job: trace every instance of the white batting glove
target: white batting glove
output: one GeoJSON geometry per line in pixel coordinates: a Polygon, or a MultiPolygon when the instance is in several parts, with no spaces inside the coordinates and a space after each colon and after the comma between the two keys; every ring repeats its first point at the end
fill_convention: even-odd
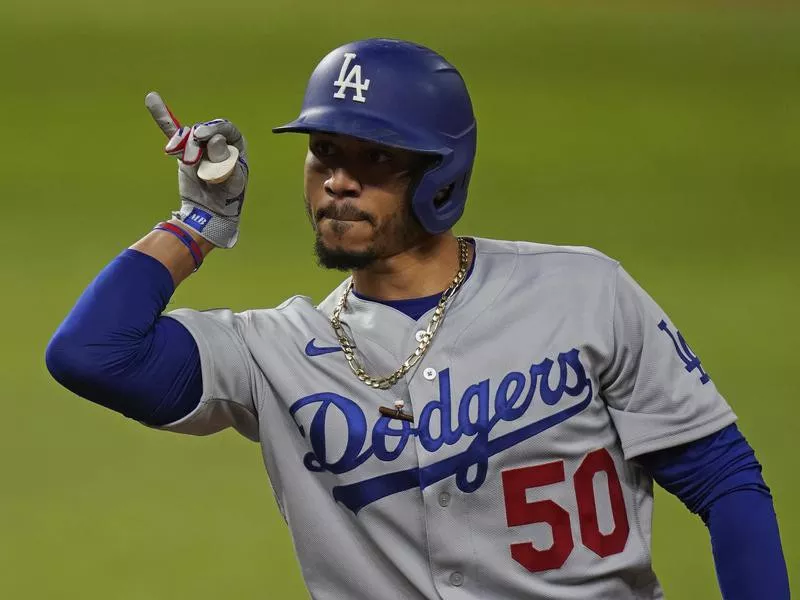
{"type": "Polygon", "coordinates": [[[249,171],[246,156],[246,141],[236,127],[227,120],[219,119],[196,124],[191,127],[182,126],[156,92],[150,92],[145,99],[145,103],[156,122],[169,140],[164,149],[166,153],[178,159],[178,178],[181,208],[171,214],[217,247],[232,248],[238,239],[240,216],[245,195],[249,171]],[[239,150],[229,177],[217,183],[202,180],[197,173],[202,160],[214,163],[222,163],[230,159],[228,144],[239,150]]]}

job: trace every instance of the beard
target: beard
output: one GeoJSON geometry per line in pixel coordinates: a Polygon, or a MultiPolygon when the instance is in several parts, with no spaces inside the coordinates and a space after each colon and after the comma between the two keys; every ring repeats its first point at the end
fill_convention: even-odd
{"type": "Polygon", "coordinates": [[[349,252],[339,248],[329,248],[324,245],[318,232],[317,233],[314,248],[318,265],[328,269],[335,269],[343,271],[359,270],[370,266],[379,259],[379,255],[372,246],[365,250],[356,252],[349,252]]]}
{"type": "MultiPolygon", "coordinates": [[[[383,222],[377,222],[374,217],[349,205],[345,205],[335,208],[331,207],[318,211],[315,215],[311,214],[308,201],[306,201],[307,212],[315,231],[314,249],[318,264],[324,268],[345,271],[359,270],[369,267],[377,261],[390,257],[418,243],[426,234],[421,225],[412,212],[410,202],[404,203],[403,209],[393,214],[383,222]],[[322,217],[352,219],[362,219],[370,224],[374,231],[371,242],[366,249],[358,251],[346,250],[340,246],[330,247],[325,245],[316,224],[322,217]]],[[[340,226],[345,228],[349,226],[345,224],[340,226]]]]}

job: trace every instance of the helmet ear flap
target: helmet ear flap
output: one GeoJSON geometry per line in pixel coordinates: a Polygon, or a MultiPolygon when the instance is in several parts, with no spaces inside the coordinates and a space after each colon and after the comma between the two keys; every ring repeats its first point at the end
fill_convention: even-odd
{"type": "Polygon", "coordinates": [[[447,151],[440,155],[440,161],[420,178],[412,197],[412,209],[425,230],[432,234],[438,234],[450,230],[463,213],[475,154],[476,133],[474,126],[466,134],[455,149],[447,151]]]}
{"type": "Polygon", "coordinates": [[[449,199],[452,193],[456,183],[451,183],[451,184],[439,190],[433,198],[433,202],[434,206],[438,209],[442,207],[449,199]]]}
{"type": "MultiPolygon", "coordinates": [[[[442,157],[438,155],[428,155],[422,157],[422,164],[416,171],[412,179],[412,185],[410,191],[410,197],[413,198],[418,187],[423,178],[428,172],[438,168],[442,162],[442,157]]],[[[454,182],[443,187],[434,194],[432,201],[436,208],[440,208],[446,203],[450,196],[454,187],[454,182]]]]}

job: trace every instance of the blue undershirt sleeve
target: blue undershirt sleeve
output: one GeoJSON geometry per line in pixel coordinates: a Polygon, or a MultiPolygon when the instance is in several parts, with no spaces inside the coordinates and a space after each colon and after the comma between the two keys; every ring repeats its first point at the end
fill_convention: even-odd
{"type": "Polygon", "coordinates": [[[195,342],[188,330],[176,320],[161,315],[174,291],[174,285],[169,271],[156,258],[128,248],[104,268],[82,294],[71,311],[52,337],[45,354],[47,368],[57,381],[79,396],[149,425],[160,426],[177,420],[188,414],[198,405],[202,395],[202,379],[199,352],[195,342]]]}
{"type": "Polygon", "coordinates": [[[719,585],[725,600],[784,600],[790,597],[788,576],[770,490],[761,476],[761,467],[752,449],[736,426],[732,424],[713,434],[690,443],[641,456],[636,459],[662,487],[679,498],[690,511],[699,515],[709,529],[719,585]]]}

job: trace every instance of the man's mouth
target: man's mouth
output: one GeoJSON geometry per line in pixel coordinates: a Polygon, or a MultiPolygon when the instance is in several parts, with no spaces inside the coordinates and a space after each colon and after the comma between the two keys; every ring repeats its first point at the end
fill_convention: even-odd
{"type": "Polygon", "coordinates": [[[317,223],[321,222],[325,219],[341,222],[355,222],[362,221],[371,222],[370,215],[353,207],[345,206],[337,208],[327,207],[322,209],[317,212],[317,223]]]}

